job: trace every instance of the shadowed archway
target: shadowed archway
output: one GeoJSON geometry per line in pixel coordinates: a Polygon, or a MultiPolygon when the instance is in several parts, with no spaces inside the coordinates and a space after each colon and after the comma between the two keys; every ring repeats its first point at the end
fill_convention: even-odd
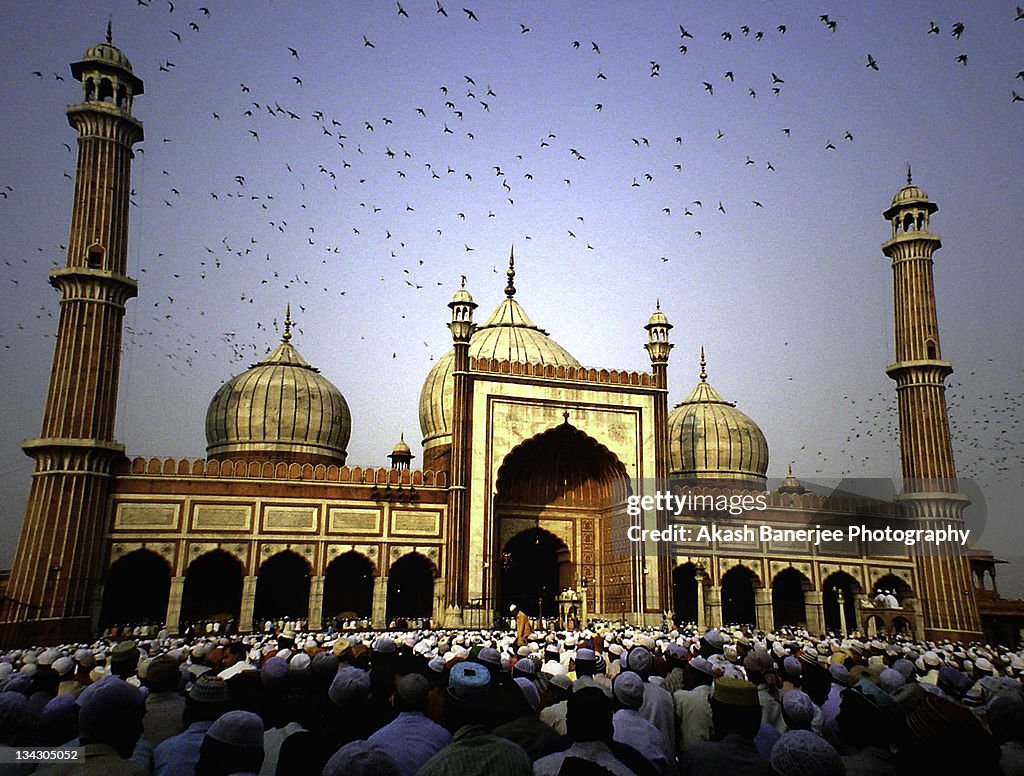
{"type": "Polygon", "coordinates": [[[513,603],[532,617],[555,617],[558,613],[555,599],[560,591],[560,569],[571,564],[565,544],[554,535],[542,529],[534,528],[522,532],[510,539],[503,549],[501,555],[500,586],[500,612],[507,613],[513,603]]]}
{"type": "Polygon", "coordinates": [[[263,561],[260,567],[255,592],[254,617],[256,621],[305,618],[308,614],[310,582],[310,568],[308,562],[293,551],[285,550],[274,555],[263,561]]]}
{"type": "Polygon", "coordinates": [[[325,624],[336,618],[369,618],[372,612],[373,590],[373,565],[367,557],[354,551],[350,551],[335,558],[327,567],[324,582],[323,607],[323,620],[325,624]]]}
{"type": "Polygon", "coordinates": [[[630,562],[631,545],[626,537],[629,524],[624,505],[632,488],[624,464],[606,447],[569,422],[568,411],[563,422],[522,442],[508,453],[498,471],[494,504],[496,521],[492,580],[497,587],[496,601],[499,615],[507,615],[510,603],[516,603],[531,615],[556,616],[555,596],[567,588],[579,589],[586,578],[588,587],[588,613],[633,609],[631,587],[621,581],[631,579],[630,562]],[[528,583],[529,574],[518,575],[523,562],[515,558],[534,557],[542,582],[528,583]],[[560,541],[544,529],[560,521],[566,529],[555,532],[568,538],[560,541]]]}
{"type": "Polygon", "coordinates": [[[150,550],[140,549],[125,555],[114,562],[107,571],[104,581],[103,596],[99,625],[101,629],[117,624],[162,623],[166,614],[170,585],[170,569],[166,560],[150,550]]]}
{"type": "Polygon", "coordinates": [[[739,565],[732,568],[722,577],[721,588],[721,595],[723,623],[729,625],[737,624],[752,625],[756,623],[755,587],[759,587],[757,575],[750,569],[745,566],[739,565]]]}
{"type": "Polygon", "coordinates": [[[186,573],[182,598],[181,621],[186,622],[232,618],[237,620],[240,610],[244,571],[242,564],[236,557],[223,550],[217,549],[204,554],[192,561],[186,573]]]}
{"type": "Polygon", "coordinates": [[[433,566],[427,557],[416,552],[402,556],[392,564],[388,573],[386,619],[390,622],[395,618],[412,619],[422,618],[428,619],[432,616],[434,576],[433,566]]]}
{"type": "Polygon", "coordinates": [[[823,611],[826,630],[839,634],[841,624],[838,599],[839,591],[842,591],[844,601],[843,608],[845,616],[846,631],[850,632],[858,628],[856,598],[861,592],[861,586],[852,576],[842,571],[836,571],[827,577],[822,583],[823,601],[823,611]]]}
{"type": "Polygon", "coordinates": [[[676,567],[672,573],[674,620],[676,624],[697,622],[697,608],[698,604],[696,571],[693,562],[687,562],[676,567]]]}
{"type": "Polygon", "coordinates": [[[772,599],[774,626],[787,626],[806,625],[805,591],[810,588],[810,583],[804,574],[794,568],[787,568],[777,574],[772,584],[772,599]]]}

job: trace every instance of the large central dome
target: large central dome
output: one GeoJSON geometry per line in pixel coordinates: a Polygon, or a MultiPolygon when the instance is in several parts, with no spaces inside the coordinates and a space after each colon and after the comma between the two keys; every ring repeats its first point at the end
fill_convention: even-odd
{"type": "MultiPolygon", "coordinates": [[[[581,366],[574,357],[549,337],[546,331],[535,325],[514,297],[515,290],[510,281],[507,296],[484,323],[479,325],[470,340],[469,355],[475,358],[488,358],[534,364],[562,366],[581,366]]],[[[453,375],[454,351],[450,350],[435,363],[428,375],[421,392],[419,411],[425,457],[430,449],[450,444],[453,406],[453,375]]]]}
{"type": "Polygon", "coordinates": [[[764,487],[768,462],[768,446],[763,433],[754,421],[723,398],[707,383],[704,356],[702,348],[700,380],[688,397],[671,411],[668,418],[668,431],[670,454],[670,475],[690,482],[737,487],[764,487]]]}
{"type": "Polygon", "coordinates": [[[209,458],[226,459],[306,461],[315,463],[344,464],[351,430],[351,416],[346,400],[339,390],[316,369],[308,364],[290,343],[290,320],[286,320],[286,330],[281,344],[264,359],[222,385],[210,403],[206,419],[207,453],[209,458]]]}

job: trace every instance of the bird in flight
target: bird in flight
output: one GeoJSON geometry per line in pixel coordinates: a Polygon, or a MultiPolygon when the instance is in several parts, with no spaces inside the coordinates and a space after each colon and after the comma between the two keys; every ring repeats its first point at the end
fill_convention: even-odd
{"type": "Polygon", "coordinates": [[[707,81],[703,82],[704,89],[711,95],[713,95],[713,85],[707,81]]]}
{"type": "Polygon", "coordinates": [[[940,34],[940,29],[934,21],[930,21],[929,26],[928,34],[940,34]]]}
{"type": "Polygon", "coordinates": [[[435,0],[436,4],[436,12],[446,17],[448,16],[446,11],[441,4],[439,0],[435,0]]]}
{"type": "Polygon", "coordinates": [[[867,54],[867,62],[866,67],[878,71],[879,69],[878,64],[872,56],[873,55],[867,54]]]}
{"type": "Polygon", "coordinates": [[[467,8],[463,8],[464,13],[466,13],[468,20],[479,21],[479,20],[473,11],[467,8]]]}
{"type": "Polygon", "coordinates": [[[408,18],[410,17],[403,7],[400,2],[397,2],[397,11],[398,15],[408,18]]]}
{"type": "Polygon", "coordinates": [[[956,57],[956,62],[962,65],[966,66],[968,58],[967,54],[963,53],[956,57]]]}
{"type": "Polygon", "coordinates": [[[952,28],[951,35],[956,38],[959,39],[963,33],[965,28],[963,22],[956,22],[952,28]]]}
{"type": "Polygon", "coordinates": [[[299,59],[299,55],[297,50],[295,48],[289,47],[288,48],[292,57],[296,59],[299,59]]]}
{"type": "Polygon", "coordinates": [[[374,44],[364,35],[363,34],[363,39],[364,47],[366,47],[375,48],[374,44]]]}

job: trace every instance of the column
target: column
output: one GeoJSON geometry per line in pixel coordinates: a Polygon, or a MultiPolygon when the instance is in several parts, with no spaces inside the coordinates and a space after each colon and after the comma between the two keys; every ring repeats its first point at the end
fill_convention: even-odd
{"type": "Polygon", "coordinates": [[[754,590],[755,596],[756,622],[757,629],[768,631],[774,630],[774,620],[771,594],[771,590],[766,588],[760,588],[754,590]]]}
{"type": "Polygon", "coordinates": [[[241,600],[239,622],[239,632],[244,633],[249,633],[253,631],[253,619],[257,576],[253,575],[247,575],[244,579],[241,600]]]}
{"type": "Polygon", "coordinates": [[[443,576],[439,575],[433,579],[433,596],[432,621],[431,625],[435,628],[439,627],[444,621],[445,612],[444,605],[445,580],[443,576]]]}
{"type": "Polygon", "coordinates": [[[825,633],[823,610],[823,595],[820,591],[808,590],[804,592],[805,610],[808,631],[813,635],[820,635],[825,633]]]}
{"type": "Polygon", "coordinates": [[[374,585],[372,609],[371,626],[377,629],[383,629],[387,627],[386,619],[387,589],[388,577],[382,574],[378,576],[374,579],[374,585]]]}
{"type": "Polygon", "coordinates": [[[312,631],[320,630],[322,626],[322,616],[323,600],[324,576],[311,576],[310,581],[308,612],[308,629],[312,631]]]}
{"type": "Polygon", "coordinates": [[[183,592],[185,580],[185,576],[176,576],[171,578],[170,585],[167,609],[165,617],[165,624],[170,635],[176,635],[179,633],[180,618],[183,592]]]}
{"type": "Polygon", "coordinates": [[[708,585],[707,589],[708,613],[708,622],[705,624],[709,627],[721,627],[723,620],[722,602],[721,598],[722,594],[722,588],[718,585],[708,585]]]}
{"type": "Polygon", "coordinates": [[[697,632],[700,636],[707,630],[706,623],[707,620],[705,608],[705,601],[704,586],[705,578],[703,574],[698,574],[695,579],[696,583],[696,624],[697,632]]]}

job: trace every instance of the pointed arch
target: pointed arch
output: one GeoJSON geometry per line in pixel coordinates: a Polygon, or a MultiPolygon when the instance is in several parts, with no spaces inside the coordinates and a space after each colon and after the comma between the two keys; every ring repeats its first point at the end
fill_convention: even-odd
{"type": "Polygon", "coordinates": [[[166,559],[149,549],[141,548],[120,557],[111,564],[104,576],[103,596],[99,625],[101,629],[114,624],[162,623],[166,613],[170,587],[171,569],[166,559]]]}

